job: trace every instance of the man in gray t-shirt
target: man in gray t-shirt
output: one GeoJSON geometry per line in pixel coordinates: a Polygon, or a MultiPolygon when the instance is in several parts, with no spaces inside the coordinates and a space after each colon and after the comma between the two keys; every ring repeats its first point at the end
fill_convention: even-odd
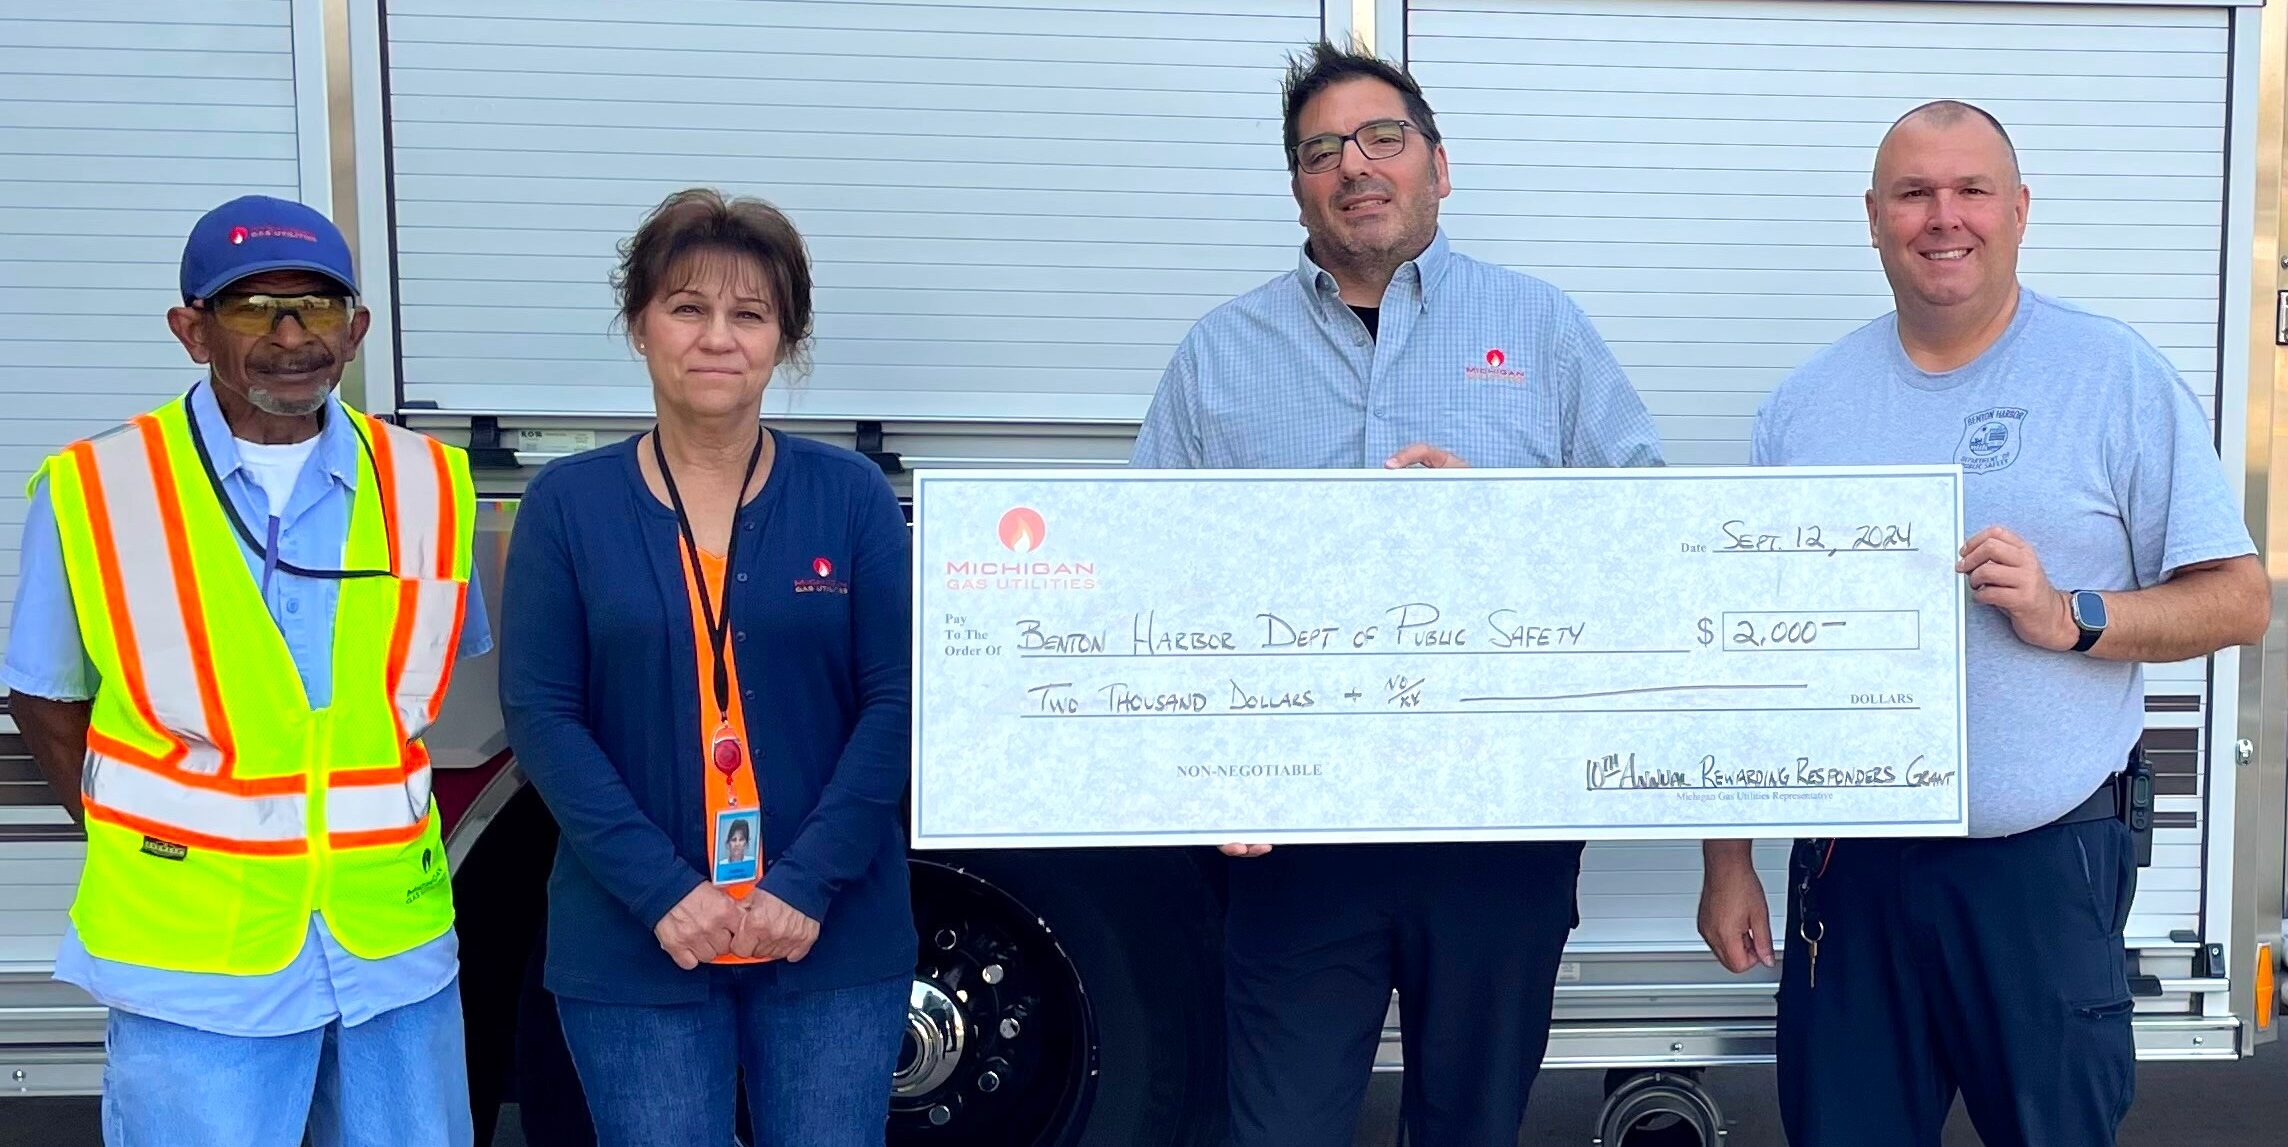
{"type": "MultiPolygon", "coordinates": [[[[2166,359],[2128,326],[2022,288],[2015,264],[2030,201],[2006,133],[1985,111],[1947,100],[1909,112],[1884,137],[1867,200],[1870,228],[1898,308],[1818,353],[1779,385],[1756,419],[1753,460],[1757,465],[1955,463],[1963,468],[1966,539],[1959,564],[1972,594],[1966,643],[1971,838],[1798,842],[1790,868],[1788,941],[1779,997],[1778,1049],[1782,1120],[1795,1147],[1935,1145],[1957,1090],[1987,1144],[2109,1144],[2133,1094],[2134,1051],[2123,937],[2137,867],[2117,782],[2143,729],[2142,663],[2184,660],[2261,638],[2270,594],[2196,400],[2166,359]]],[[[1708,841],[1700,930],[1731,971],[1773,960],[1768,914],[1746,841],[1708,841]]]]}

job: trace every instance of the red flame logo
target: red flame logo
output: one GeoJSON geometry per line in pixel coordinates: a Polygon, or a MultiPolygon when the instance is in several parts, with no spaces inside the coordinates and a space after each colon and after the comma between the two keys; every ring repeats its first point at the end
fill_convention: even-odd
{"type": "Polygon", "coordinates": [[[1485,355],[1485,362],[1490,367],[1498,368],[1504,365],[1506,357],[1503,351],[1497,348],[1488,350],[1485,355]]]}
{"type": "Polygon", "coordinates": [[[1019,553],[1031,552],[1040,546],[1045,537],[1045,522],[1041,514],[1029,507],[1017,507],[1006,512],[999,522],[998,537],[1006,548],[1019,553]]]}
{"type": "Polygon", "coordinates": [[[820,579],[830,578],[833,572],[833,566],[830,560],[822,556],[814,559],[813,568],[816,577],[820,579]]]}
{"type": "Polygon", "coordinates": [[[249,230],[243,226],[236,226],[231,229],[228,236],[229,242],[234,245],[242,244],[249,238],[249,230]]]}

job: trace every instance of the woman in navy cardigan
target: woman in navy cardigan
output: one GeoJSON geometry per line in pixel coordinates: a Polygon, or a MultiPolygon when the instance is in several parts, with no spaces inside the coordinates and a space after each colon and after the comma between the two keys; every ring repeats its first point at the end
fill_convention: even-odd
{"type": "Polygon", "coordinates": [[[909,544],[902,516],[879,468],[856,454],[762,429],[759,406],[774,369],[802,352],[811,328],[810,271],[800,235],[769,204],[693,189],[668,198],[621,248],[620,315],[651,376],[658,424],[649,434],[551,464],[530,483],[518,513],[504,588],[502,697],[511,745],[563,830],[551,880],[547,977],[602,1145],[727,1143],[742,1070],[760,1143],[812,1147],[881,1143],[915,953],[899,810],[908,772],[909,544]]]}

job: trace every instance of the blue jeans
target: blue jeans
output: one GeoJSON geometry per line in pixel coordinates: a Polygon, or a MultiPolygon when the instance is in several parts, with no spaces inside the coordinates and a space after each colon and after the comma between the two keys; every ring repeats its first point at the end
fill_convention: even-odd
{"type": "Polygon", "coordinates": [[[705,1003],[682,1005],[620,1005],[558,997],[560,1019],[596,1128],[599,1147],[673,1147],[730,1142],[734,1127],[737,1078],[744,1072],[757,1147],[877,1147],[884,1142],[892,1076],[905,1031],[910,978],[904,976],[844,989],[791,992],[766,983],[735,984],[717,974],[705,1003]]]}
{"type": "Polygon", "coordinates": [[[473,1141],[458,981],[426,999],[345,1028],[338,1020],[325,1027],[286,1036],[252,1038],[221,1035],[115,1010],[109,1014],[102,1114],[104,1139],[110,1147],[301,1147],[306,1129],[313,1147],[467,1147],[473,1141]]]}

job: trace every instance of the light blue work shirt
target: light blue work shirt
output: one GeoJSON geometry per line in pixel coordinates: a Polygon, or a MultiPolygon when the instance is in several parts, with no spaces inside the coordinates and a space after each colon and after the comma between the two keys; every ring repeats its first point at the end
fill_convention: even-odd
{"type": "MultiPolygon", "coordinates": [[[[307,942],[286,969],[266,975],[246,976],[153,969],[93,957],[68,926],[56,959],[55,978],[79,986],[107,1007],[221,1034],[256,1037],[292,1034],[339,1021],[352,1025],[433,995],[454,980],[458,949],[453,931],[404,953],[369,961],[344,950],[314,913],[307,942]]],[[[243,520],[263,541],[276,537],[275,553],[241,546],[313,706],[322,708],[331,702],[332,638],[340,585],[334,580],[297,577],[275,568],[279,560],[311,570],[341,567],[356,483],[372,472],[363,443],[337,401],[329,401],[323,430],[273,531],[267,493],[241,465],[241,454],[208,384],[200,384],[188,402],[224,488],[243,520]]],[[[18,586],[5,655],[0,658],[0,685],[29,695],[71,701],[93,698],[98,680],[80,636],[52,505],[44,481],[33,490],[23,535],[18,586]]],[[[492,649],[489,623],[473,576],[458,656],[477,657],[492,649]]]]}
{"type": "Polygon", "coordinates": [[[1210,311],[1186,335],[1162,378],[1133,450],[1132,465],[1154,468],[1376,468],[1407,444],[1424,443],[1450,451],[1475,467],[1642,467],[1662,464],[1659,439],[1642,401],[1587,316],[1563,291],[1546,281],[1452,251],[1442,228],[1422,253],[1398,267],[1379,302],[1378,331],[1372,332],[1341,298],[1333,275],[1313,262],[1306,245],[1296,269],[1210,311]]]}

